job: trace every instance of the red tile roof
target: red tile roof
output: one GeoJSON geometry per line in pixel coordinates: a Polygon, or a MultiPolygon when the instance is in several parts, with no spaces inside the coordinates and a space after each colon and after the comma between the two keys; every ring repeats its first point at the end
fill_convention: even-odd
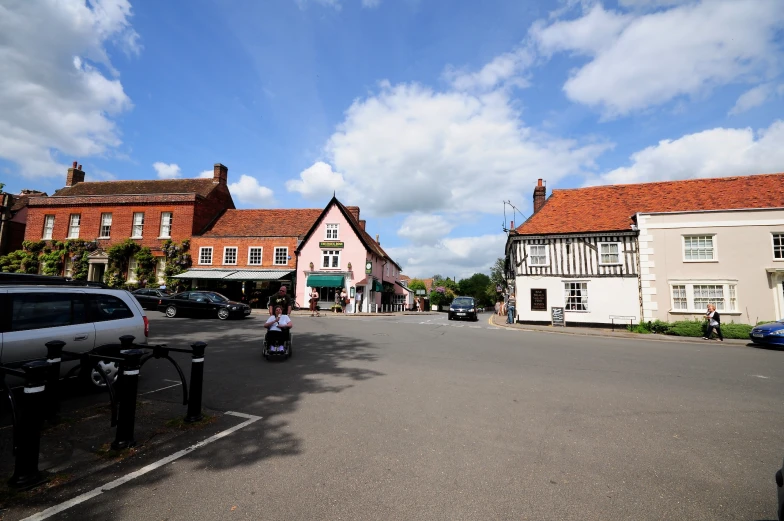
{"type": "Polygon", "coordinates": [[[212,237],[300,237],[305,235],[322,212],[322,209],[249,209],[245,210],[229,209],[202,236],[212,237]]]}
{"type": "Polygon", "coordinates": [[[742,177],[731,177],[637,184],[600,186],[586,188],[554,190],[541,209],[515,230],[518,234],[529,235],[615,231],[631,230],[632,216],[637,213],[719,210],[758,208],[784,208],[784,174],[767,174],[742,177]]]}
{"type": "Polygon", "coordinates": [[[219,184],[214,182],[212,178],[196,178],[194,179],[137,180],[108,181],[92,182],[81,182],[69,187],[65,187],[56,191],[52,196],[94,196],[127,195],[176,194],[194,193],[206,197],[219,184]]]}

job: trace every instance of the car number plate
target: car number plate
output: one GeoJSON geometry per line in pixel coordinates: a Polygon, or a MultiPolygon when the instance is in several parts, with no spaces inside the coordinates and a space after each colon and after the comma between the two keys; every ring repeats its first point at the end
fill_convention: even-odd
{"type": "Polygon", "coordinates": [[[762,338],[764,335],[761,333],[753,333],[753,336],[756,337],[762,338]]]}
{"type": "Polygon", "coordinates": [[[458,316],[463,316],[466,314],[464,313],[457,313],[458,316]]]}

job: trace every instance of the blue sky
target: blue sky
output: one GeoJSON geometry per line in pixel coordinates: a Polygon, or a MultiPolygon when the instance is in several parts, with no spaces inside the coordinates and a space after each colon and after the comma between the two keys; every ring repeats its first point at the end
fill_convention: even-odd
{"type": "Polygon", "coordinates": [[[550,188],[748,174],[784,171],[784,79],[781,67],[784,15],[780,0],[457,1],[453,0],[203,0],[160,2],[115,0],[31,2],[12,0],[0,7],[0,106],[0,180],[11,193],[28,187],[52,192],[63,185],[66,167],[75,159],[84,165],[88,180],[196,177],[220,161],[229,167],[229,183],[238,207],[323,207],[334,190],[345,204],[359,205],[371,231],[411,276],[465,276],[487,269],[503,252],[504,200],[511,200],[527,217],[536,178],[544,178],[550,188]]]}

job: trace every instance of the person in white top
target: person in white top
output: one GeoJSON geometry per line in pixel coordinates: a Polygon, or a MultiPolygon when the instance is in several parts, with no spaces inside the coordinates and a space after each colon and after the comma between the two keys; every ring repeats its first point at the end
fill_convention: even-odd
{"type": "Polygon", "coordinates": [[[289,316],[284,314],[281,306],[277,306],[274,311],[274,315],[270,316],[265,323],[264,326],[268,331],[265,338],[270,351],[284,351],[283,343],[289,338],[289,331],[293,326],[289,316]]]}

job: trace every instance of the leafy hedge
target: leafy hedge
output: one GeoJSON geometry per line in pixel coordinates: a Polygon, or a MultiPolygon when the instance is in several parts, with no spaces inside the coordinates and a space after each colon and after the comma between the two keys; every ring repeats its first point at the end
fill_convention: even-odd
{"type": "MultiPolygon", "coordinates": [[[[705,329],[705,322],[699,320],[681,321],[670,323],[657,320],[653,322],[650,322],[628,327],[630,331],[642,334],[662,334],[675,336],[692,337],[703,337],[705,329]]],[[[753,325],[731,323],[722,324],[721,328],[724,338],[733,339],[748,339],[753,325]]]]}

